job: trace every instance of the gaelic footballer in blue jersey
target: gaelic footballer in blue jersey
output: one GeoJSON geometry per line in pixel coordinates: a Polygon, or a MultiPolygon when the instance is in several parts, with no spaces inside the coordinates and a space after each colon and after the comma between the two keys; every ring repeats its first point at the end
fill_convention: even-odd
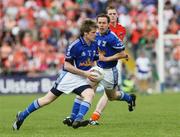
{"type": "Polygon", "coordinates": [[[87,70],[89,70],[94,64],[94,60],[95,62],[98,58],[97,50],[97,46],[94,42],[94,38],[95,40],[97,26],[95,22],[91,20],[85,20],[82,24],[80,29],[81,35],[81,36],[70,45],[67,51],[66,58],[63,71],[60,74],[51,90],[44,96],[38,99],[33,101],[24,111],[20,112],[16,115],[16,120],[13,125],[13,129],[18,131],[26,118],[28,116],[33,112],[44,106],[49,104],[55,100],[61,95],[64,93],[69,94],[67,93],[73,92],[80,96],[78,97],[80,98],[77,97],[74,104],[76,109],[75,109],[73,113],[76,116],[73,119],[72,127],[75,128],[88,125],[89,121],[90,120],[83,120],[84,115],[87,113],[91,104],[92,100],[94,96],[94,91],[90,85],[88,79],[95,81],[95,76],[87,70]]]}
{"type": "MultiPolygon", "coordinates": [[[[99,48],[99,60],[97,63],[98,66],[104,69],[104,79],[100,82],[103,86],[105,91],[104,94],[105,98],[107,96],[109,101],[117,100],[121,101],[125,101],[128,103],[128,107],[129,111],[133,111],[135,104],[136,96],[134,95],[130,95],[122,91],[117,91],[118,79],[118,71],[116,67],[118,60],[118,59],[125,58],[126,58],[126,54],[124,50],[126,48],[125,47],[121,41],[109,28],[110,19],[108,15],[104,14],[99,14],[101,15],[98,15],[96,19],[97,19],[98,31],[96,38],[97,43],[99,48]]],[[[101,102],[102,98],[98,103],[96,107],[95,114],[96,112],[99,116],[103,110],[104,109],[107,102],[105,103],[101,102]]]]}
{"type": "Polygon", "coordinates": [[[98,48],[95,42],[92,42],[88,45],[84,38],[80,36],[80,38],[73,42],[68,48],[66,55],[66,60],[73,61],[74,61],[75,66],[80,69],[83,70],[88,70],[94,65],[94,61],[98,60],[99,56],[98,54],[98,50],[97,50],[98,48]]]}
{"type": "Polygon", "coordinates": [[[99,50],[103,56],[100,56],[102,57],[104,56],[105,58],[102,59],[105,61],[98,61],[98,66],[100,66],[102,68],[112,68],[116,66],[118,61],[117,59],[119,59],[118,57],[110,60],[107,60],[110,58],[106,58],[106,57],[110,57],[116,54],[120,54],[120,58],[122,55],[121,55],[122,53],[120,52],[124,52],[125,46],[123,44],[116,35],[116,34],[109,30],[109,29],[103,34],[102,34],[99,32],[97,33],[96,40],[99,47],[99,50]]]}

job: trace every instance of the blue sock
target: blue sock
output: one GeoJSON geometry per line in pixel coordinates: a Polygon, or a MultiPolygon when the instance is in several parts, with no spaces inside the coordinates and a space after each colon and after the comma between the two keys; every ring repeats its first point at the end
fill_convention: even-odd
{"type": "Polygon", "coordinates": [[[80,106],[79,112],[75,120],[82,120],[85,115],[88,111],[91,105],[91,104],[85,101],[82,101],[81,105],[80,106]]]}
{"type": "Polygon", "coordinates": [[[132,99],[130,95],[122,91],[119,92],[121,93],[120,100],[122,101],[126,101],[128,104],[132,99]]]}
{"type": "Polygon", "coordinates": [[[80,99],[76,98],[75,98],[72,110],[70,118],[71,117],[74,121],[79,111],[80,107],[82,101],[80,99]]]}
{"type": "Polygon", "coordinates": [[[31,113],[39,108],[40,108],[40,106],[38,102],[38,100],[34,100],[24,111],[20,113],[20,119],[23,120],[31,113]]]}

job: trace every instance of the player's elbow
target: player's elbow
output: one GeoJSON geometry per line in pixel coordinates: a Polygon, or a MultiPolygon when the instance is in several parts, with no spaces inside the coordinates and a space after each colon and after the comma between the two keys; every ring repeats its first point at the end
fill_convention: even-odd
{"type": "Polygon", "coordinates": [[[123,51],[119,53],[118,52],[118,57],[119,59],[126,58],[127,54],[123,51]]]}
{"type": "Polygon", "coordinates": [[[70,63],[65,61],[64,66],[64,70],[69,70],[71,65],[70,63]]]}

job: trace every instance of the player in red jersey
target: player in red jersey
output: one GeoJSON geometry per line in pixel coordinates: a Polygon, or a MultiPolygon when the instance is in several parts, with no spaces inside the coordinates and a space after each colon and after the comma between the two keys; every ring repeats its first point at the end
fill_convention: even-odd
{"type": "MultiPolygon", "coordinates": [[[[126,30],[122,25],[118,23],[118,16],[116,8],[112,6],[108,6],[106,10],[107,14],[110,18],[110,28],[118,37],[122,42],[126,34],[126,30]]],[[[96,108],[92,115],[91,114],[90,123],[92,125],[99,125],[98,119],[99,121],[101,114],[107,105],[108,101],[108,98],[106,94],[104,93],[102,97],[100,99],[96,106],[96,108]]],[[[127,57],[128,59],[128,54],[127,57]]]]}
{"type": "Polygon", "coordinates": [[[108,14],[110,18],[110,22],[111,21],[109,26],[111,31],[112,31],[118,36],[121,41],[123,41],[124,38],[126,34],[126,30],[125,27],[124,27],[119,23],[118,22],[118,17],[116,9],[112,7],[108,7],[107,10],[107,14],[108,14]]]}

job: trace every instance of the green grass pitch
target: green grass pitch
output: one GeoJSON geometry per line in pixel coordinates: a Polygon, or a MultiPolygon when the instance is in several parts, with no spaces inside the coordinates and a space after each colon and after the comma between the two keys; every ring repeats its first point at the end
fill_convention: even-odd
{"type": "MultiPolygon", "coordinates": [[[[42,94],[30,95],[0,95],[0,137],[180,137],[180,93],[162,93],[164,94],[152,95],[146,96],[138,95],[137,100],[137,105],[136,110],[132,112],[128,112],[127,104],[123,102],[109,102],[108,106],[104,112],[102,117],[99,126],[89,126],[77,129],[73,129],[62,124],[62,120],[70,113],[73,101],[74,95],[64,96],[64,95],[58,99],[50,105],[43,108],[35,112],[29,117],[28,117],[19,131],[12,131],[12,124],[15,118],[15,114],[16,114],[18,110],[23,110],[30,103],[35,99],[43,95],[42,94]]],[[[94,109],[97,101],[101,94],[97,94],[90,110],[85,118],[89,118],[90,115],[94,109]]]]}

